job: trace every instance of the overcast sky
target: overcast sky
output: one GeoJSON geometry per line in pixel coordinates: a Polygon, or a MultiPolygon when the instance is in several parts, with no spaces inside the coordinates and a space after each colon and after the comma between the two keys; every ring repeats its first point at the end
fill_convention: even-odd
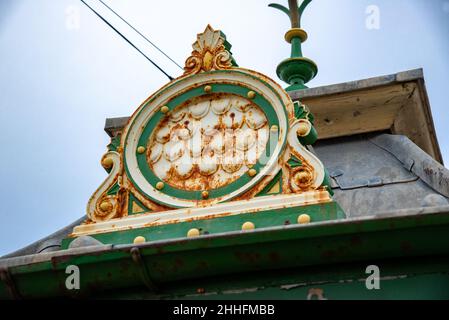
{"type": "MultiPolygon", "coordinates": [[[[109,141],[103,130],[105,118],[130,115],[150,95],[168,80],[90,11],[79,0],[0,0],[0,118],[1,122],[0,193],[0,255],[18,249],[67,225],[84,215],[87,200],[107,175],[99,163],[109,141]]],[[[317,62],[320,72],[310,86],[326,85],[394,73],[423,67],[438,138],[445,162],[449,164],[449,116],[447,98],[449,78],[449,0],[314,0],[304,15],[303,28],[309,32],[309,39],[304,48],[305,55],[317,62]],[[380,21],[373,20],[378,9],[380,21]]],[[[276,79],[275,70],[278,63],[289,55],[289,47],[282,38],[290,22],[284,14],[267,7],[268,0],[194,0],[190,1],[104,0],[180,64],[188,57],[197,33],[202,32],[208,23],[224,32],[233,46],[232,51],[240,66],[260,71],[276,79]]],[[[178,77],[182,71],[130,32],[111,14],[105,15],[172,75],[178,77]]],[[[97,8],[101,8],[96,0],[89,0],[97,8]]]]}

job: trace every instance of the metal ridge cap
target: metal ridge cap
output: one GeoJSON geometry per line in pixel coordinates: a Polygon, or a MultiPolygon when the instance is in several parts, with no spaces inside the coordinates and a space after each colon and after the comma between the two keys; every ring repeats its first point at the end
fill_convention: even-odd
{"type": "MultiPolygon", "coordinates": [[[[258,234],[302,230],[313,230],[320,229],[334,232],[324,232],[323,236],[341,235],[351,233],[351,230],[336,230],[330,227],[341,227],[355,225],[359,225],[366,222],[376,222],[396,220],[406,220],[420,218],[424,218],[437,215],[447,214],[449,221],[449,206],[442,207],[419,208],[413,209],[404,209],[387,212],[373,216],[358,217],[332,221],[319,222],[306,225],[299,225],[281,226],[257,229],[249,232],[237,231],[203,236],[196,238],[178,238],[174,239],[157,241],[138,245],[133,244],[119,245],[111,245],[93,246],[63,250],[55,252],[43,253],[4,259],[0,259],[0,269],[4,269],[26,265],[34,264],[71,257],[86,255],[95,255],[115,251],[127,251],[133,248],[148,249],[165,247],[170,245],[195,244],[206,242],[210,244],[210,240],[231,238],[241,242],[242,236],[247,240],[246,242],[252,243],[251,238],[257,238],[258,234]]],[[[375,230],[358,230],[358,233],[377,231],[375,230]]],[[[397,225],[393,231],[402,228],[397,225]]],[[[386,230],[381,227],[376,230],[386,230]]],[[[303,232],[302,236],[307,239],[307,234],[305,237],[303,232]]],[[[198,247],[189,249],[190,250],[198,249],[198,247]]],[[[265,241],[270,241],[267,236],[265,241]]]]}
{"type": "Polygon", "coordinates": [[[75,256],[79,256],[91,254],[97,254],[107,252],[113,250],[113,245],[102,245],[100,246],[93,246],[78,248],[57,251],[44,253],[40,253],[28,255],[23,256],[0,259],[0,269],[4,269],[21,266],[34,264],[51,261],[56,258],[60,257],[75,256]]]}
{"type": "Polygon", "coordinates": [[[395,135],[381,134],[372,137],[369,139],[372,143],[394,156],[397,160],[401,162],[408,171],[412,172],[428,185],[432,189],[445,197],[449,197],[449,170],[440,163],[425,152],[406,136],[400,135],[395,135]]]}
{"type": "Polygon", "coordinates": [[[391,84],[415,81],[417,80],[424,79],[423,68],[418,68],[393,74],[374,77],[352,81],[333,84],[288,92],[293,100],[308,98],[312,98],[348,92],[374,88],[384,86],[391,84]]]}
{"type": "MultiPolygon", "coordinates": [[[[26,255],[33,255],[31,254],[26,254],[26,252],[31,251],[35,251],[39,249],[39,246],[43,244],[44,242],[54,240],[55,242],[60,241],[66,236],[72,232],[73,228],[86,220],[86,216],[83,216],[74,222],[56,231],[51,234],[32,243],[15,251],[2,256],[0,256],[0,260],[18,257],[22,257],[26,255]],[[19,254],[25,253],[23,256],[19,254]]],[[[37,253],[32,253],[35,254],[37,253]]]]}

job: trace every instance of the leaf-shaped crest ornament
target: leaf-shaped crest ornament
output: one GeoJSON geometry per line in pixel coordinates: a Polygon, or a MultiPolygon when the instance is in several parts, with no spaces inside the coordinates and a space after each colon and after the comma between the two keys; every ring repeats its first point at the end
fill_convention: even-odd
{"type": "Polygon", "coordinates": [[[288,0],[289,8],[287,8],[284,6],[280,4],[274,3],[268,5],[285,13],[290,17],[291,23],[292,28],[301,28],[301,21],[302,15],[307,6],[309,5],[312,0],[303,0],[302,4],[298,7],[298,1],[296,0],[288,0]]]}

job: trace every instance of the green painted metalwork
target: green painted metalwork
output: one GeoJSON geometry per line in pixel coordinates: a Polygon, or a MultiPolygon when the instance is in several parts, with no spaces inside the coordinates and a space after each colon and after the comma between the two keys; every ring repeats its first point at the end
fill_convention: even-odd
{"type": "MultiPolygon", "coordinates": [[[[226,186],[209,192],[209,198],[214,199],[233,192],[251,181],[252,178],[247,175],[244,175],[236,181],[226,186]]],[[[171,111],[191,99],[203,96],[207,96],[210,93],[205,93],[203,88],[195,88],[183,94],[168,102],[167,105],[171,111]]],[[[257,105],[263,110],[268,120],[270,127],[274,125],[279,126],[279,122],[276,114],[270,103],[261,95],[257,93],[253,101],[257,105]]],[[[250,89],[241,86],[228,84],[213,84],[211,93],[231,93],[246,98],[250,89]]],[[[189,191],[177,189],[168,185],[162,190],[166,194],[178,198],[190,200],[202,200],[202,191],[189,191]]],[[[145,154],[137,154],[139,167],[141,171],[150,183],[155,187],[160,180],[153,172],[149,166],[145,154]]],[[[148,124],[145,128],[139,140],[139,145],[146,145],[151,135],[156,127],[165,115],[159,114],[149,120],[148,124]]],[[[254,167],[255,170],[259,171],[264,167],[259,161],[254,167]]],[[[268,140],[266,150],[271,153],[275,151],[268,147],[270,142],[268,140]]],[[[267,157],[270,158],[272,154],[268,154],[267,157]]]]}
{"type": "MultiPolygon", "coordinates": [[[[449,243],[446,238],[449,231],[449,212],[429,214],[339,221],[298,226],[294,225],[246,232],[225,233],[189,239],[184,238],[138,245],[141,255],[151,278],[160,289],[161,293],[145,291],[140,268],[132,261],[131,250],[135,245],[99,247],[94,250],[63,252],[46,261],[30,263],[16,266],[12,263],[8,270],[20,295],[26,298],[36,298],[70,296],[95,298],[109,294],[114,297],[128,298],[134,296],[159,298],[163,296],[167,298],[186,297],[205,298],[197,292],[197,288],[205,288],[207,293],[218,291],[218,298],[228,299],[269,297],[280,298],[274,295],[281,293],[283,298],[303,298],[307,288],[322,288],[326,297],[333,299],[358,298],[374,299],[379,298],[447,298],[447,272],[449,264],[449,243]],[[372,264],[378,264],[385,278],[384,289],[378,292],[365,292],[358,280],[366,278],[365,267],[372,264]],[[70,265],[78,265],[81,271],[81,290],[69,291],[65,288],[66,268],[70,265]],[[416,290],[413,285],[419,285],[422,291],[416,290]],[[252,294],[246,289],[253,288],[252,294]]],[[[0,285],[0,299],[12,298],[4,281],[0,285]]]]}
{"type": "MultiPolygon", "coordinates": [[[[137,236],[143,236],[150,242],[173,239],[177,239],[186,237],[188,231],[193,228],[199,229],[202,235],[208,235],[239,231],[244,223],[248,221],[253,222],[258,229],[279,226],[296,224],[298,216],[302,214],[308,214],[313,222],[320,222],[345,218],[345,214],[336,202],[330,202],[321,204],[273,210],[268,210],[255,213],[242,214],[223,217],[189,222],[180,222],[152,227],[92,235],[96,239],[105,244],[131,244],[137,236]]],[[[68,248],[70,242],[74,240],[73,238],[63,240],[63,248],[68,248]]]]}
{"type": "MultiPolygon", "coordinates": [[[[257,92],[255,97],[252,101],[262,109],[266,115],[270,126],[275,125],[280,126],[279,121],[277,116],[270,103],[260,94],[257,92]]],[[[211,93],[229,93],[238,95],[246,98],[250,89],[245,87],[231,84],[211,84],[212,89],[211,93]]],[[[222,188],[209,191],[209,198],[213,199],[229,193],[251,181],[251,177],[245,175],[233,183],[222,188]]],[[[203,88],[195,88],[176,97],[167,103],[167,107],[171,110],[190,99],[206,95],[203,88]]],[[[163,192],[178,198],[192,200],[202,200],[202,191],[190,191],[180,190],[167,185],[163,192]]],[[[145,146],[154,129],[165,116],[162,112],[158,112],[150,119],[143,132],[139,140],[139,145],[145,146]]],[[[136,152],[139,168],[150,183],[154,186],[161,180],[154,175],[147,162],[145,154],[137,154],[137,149],[136,152]]],[[[261,78],[256,79],[263,83],[274,93],[278,96],[277,91],[273,88],[261,78]]],[[[125,158],[125,169],[128,176],[132,180],[125,158]]],[[[258,162],[253,168],[259,171],[263,166],[258,162]]],[[[287,119],[287,108],[279,97],[279,101],[283,104],[283,107],[287,119]]],[[[218,70],[209,72],[212,75],[216,73],[230,72],[218,70]]],[[[163,205],[165,204],[146,194],[152,200],[163,205]]],[[[170,85],[162,91],[158,93],[161,94],[170,88],[170,85]]],[[[272,139],[274,134],[270,132],[269,144],[272,139]]],[[[152,99],[147,101],[144,107],[151,103],[152,99]]],[[[135,184],[134,184],[141,193],[145,193],[135,184]]],[[[231,72],[239,73],[240,71],[234,70],[231,72]]],[[[188,80],[191,77],[187,77],[184,81],[188,80]]],[[[271,148],[267,148],[271,153],[271,148]]],[[[284,141],[283,149],[286,142],[284,141]]],[[[125,144],[125,151],[127,147],[125,144]]]]}
{"type": "Polygon", "coordinates": [[[303,165],[302,161],[294,156],[292,156],[290,160],[287,162],[288,164],[291,168],[295,168],[302,167],[303,165]]]}
{"type": "Polygon", "coordinates": [[[291,57],[281,62],[277,68],[277,74],[280,79],[290,85],[286,90],[289,91],[299,90],[307,88],[305,84],[314,78],[318,72],[318,66],[311,60],[303,57],[302,48],[302,44],[305,40],[306,34],[301,28],[301,21],[302,15],[306,8],[311,2],[311,0],[304,0],[298,8],[297,0],[289,0],[289,9],[279,4],[270,4],[269,6],[280,10],[285,13],[290,17],[292,29],[300,30],[305,36],[302,37],[297,34],[292,36],[290,40],[291,46],[291,57]]]}
{"type": "Polygon", "coordinates": [[[258,197],[265,196],[269,194],[269,193],[272,189],[276,184],[279,184],[279,192],[277,193],[270,193],[270,194],[274,195],[277,194],[281,194],[283,189],[282,186],[282,179],[283,175],[282,171],[278,171],[280,172],[275,176],[275,178],[271,180],[269,184],[256,196],[258,197]]]}
{"type": "Polygon", "coordinates": [[[128,203],[128,215],[142,214],[147,213],[153,211],[151,210],[150,210],[140,201],[131,193],[129,194],[128,203]],[[142,207],[142,211],[138,212],[133,212],[133,204],[136,203],[141,209],[142,207]]]}
{"type": "Polygon", "coordinates": [[[113,137],[111,140],[111,142],[107,147],[109,151],[114,151],[116,152],[120,145],[121,138],[121,134],[117,134],[117,136],[113,137]]]}
{"type": "Polygon", "coordinates": [[[120,185],[117,183],[116,183],[108,190],[107,195],[110,196],[117,195],[120,189],[120,185]]]}

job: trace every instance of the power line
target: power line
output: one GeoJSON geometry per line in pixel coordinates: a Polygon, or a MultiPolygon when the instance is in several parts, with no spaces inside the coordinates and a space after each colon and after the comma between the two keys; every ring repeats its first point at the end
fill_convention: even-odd
{"type": "Polygon", "coordinates": [[[139,49],[127,38],[121,33],[110,23],[104,18],[95,10],[90,6],[83,0],[79,0],[84,4],[93,12],[104,22],[118,34],[134,48],[142,55],[161,72],[171,80],[175,79],[169,75],[146,55],[139,49]]]}
{"type": "Polygon", "coordinates": [[[144,35],[129,23],[123,18],[115,11],[102,0],[97,0],[100,2],[112,12],[125,23],[150,44],[166,57],[177,66],[182,70],[184,69],[175,61],[163,51],[155,44],[151,41],[144,35]]]}

